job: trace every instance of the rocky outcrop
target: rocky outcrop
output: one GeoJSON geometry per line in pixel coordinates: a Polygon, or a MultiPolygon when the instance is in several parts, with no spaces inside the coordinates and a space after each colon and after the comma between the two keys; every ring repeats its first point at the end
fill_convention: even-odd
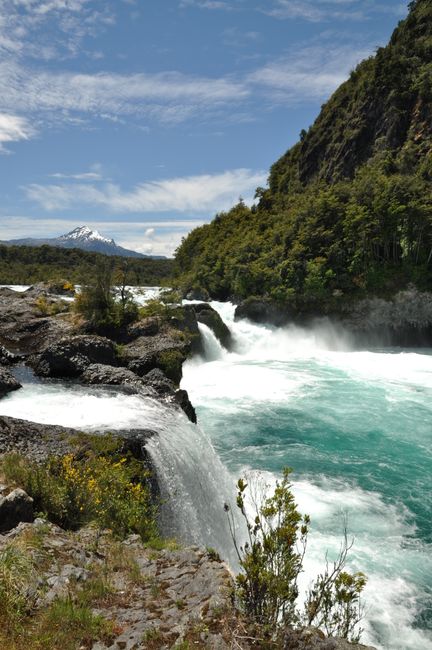
{"type": "Polygon", "coordinates": [[[226,566],[203,550],[196,547],[161,551],[145,548],[136,534],[121,542],[115,540],[109,531],[101,531],[94,528],[85,528],[75,533],[67,532],[41,519],[37,519],[33,524],[21,524],[9,534],[0,536],[0,551],[12,544],[24,545],[28,539],[38,539],[38,545],[27,544],[27,551],[36,568],[30,577],[27,592],[32,595],[33,615],[45,610],[59,598],[73,598],[81,590],[95,584],[99,586],[91,602],[92,613],[111,623],[112,634],[101,634],[102,638],[93,638],[81,646],[94,650],[153,650],[176,647],[184,642],[184,647],[211,648],[222,650],[230,648],[230,631],[224,622],[233,610],[231,599],[232,578],[226,566]],[[40,563],[40,557],[47,558],[46,562],[40,563]]]}
{"type": "Polygon", "coordinates": [[[375,343],[379,345],[386,345],[408,347],[429,347],[432,343],[432,293],[420,292],[413,286],[405,291],[400,292],[391,299],[387,300],[376,298],[366,299],[346,307],[342,315],[341,322],[346,329],[355,334],[358,339],[366,344],[375,343]]]}
{"type": "Polygon", "coordinates": [[[324,304],[318,307],[295,311],[291,306],[262,299],[248,299],[238,305],[235,312],[236,320],[244,318],[256,323],[282,326],[293,323],[303,326],[315,327],[317,323],[324,322],[323,319],[350,335],[354,343],[361,346],[379,346],[428,347],[432,346],[432,293],[420,292],[414,286],[400,292],[390,299],[370,298],[359,301],[340,301],[338,305],[332,304],[324,304]]]}
{"type": "Polygon", "coordinates": [[[31,522],[34,520],[33,505],[33,499],[23,490],[19,488],[16,488],[6,495],[0,497],[0,533],[3,533],[12,529],[22,522],[31,522]]]}
{"type": "Polygon", "coordinates": [[[228,327],[224,322],[216,310],[211,307],[208,303],[193,304],[193,309],[196,315],[197,321],[204,324],[211,329],[221,344],[228,350],[232,350],[232,335],[228,327]]]}
{"type": "Polygon", "coordinates": [[[35,371],[37,375],[44,377],[63,377],[70,378],[77,377],[83,373],[91,364],[102,364],[114,366],[118,365],[117,355],[115,346],[113,342],[106,338],[94,335],[80,335],[62,339],[46,348],[39,358],[35,366],[35,371]]]}
{"type": "MultiPolygon", "coordinates": [[[[0,416],[0,455],[8,453],[18,453],[36,462],[42,462],[53,456],[62,456],[71,452],[76,453],[78,449],[84,449],[86,444],[86,436],[77,430],[56,425],[41,424],[15,418],[0,416]]],[[[122,442],[123,449],[131,452],[136,459],[148,462],[148,458],[144,448],[147,440],[156,433],[147,429],[129,429],[115,432],[114,437],[122,442]]],[[[99,431],[100,435],[114,435],[110,432],[99,431]]]]}
{"type": "Polygon", "coordinates": [[[26,355],[40,352],[46,347],[72,331],[72,325],[67,315],[47,316],[42,315],[37,302],[38,298],[43,297],[49,302],[55,302],[54,298],[49,298],[45,288],[36,286],[24,292],[18,292],[4,288],[0,288],[0,342],[14,352],[21,353],[26,355]]]}
{"type": "Polygon", "coordinates": [[[80,378],[83,383],[87,383],[93,385],[107,385],[120,387],[129,393],[136,393],[143,396],[161,400],[167,403],[178,405],[186,414],[194,424],[197,420],[195,411],[189,399],[187,391],[183,390],[177,389],[174,383],[158,368],[154,368],[148,373],[142,377],[140,377],[130,370],[122,367],[115,367],[99,364],[92,364],[86,368],[80,378]]]}
{"type": "Polygon", "coordinates": [[[5,368],[0,367],[0,398],[10,392],[21,388],[21,384],[17,381],[10,371],[5,368]]]}

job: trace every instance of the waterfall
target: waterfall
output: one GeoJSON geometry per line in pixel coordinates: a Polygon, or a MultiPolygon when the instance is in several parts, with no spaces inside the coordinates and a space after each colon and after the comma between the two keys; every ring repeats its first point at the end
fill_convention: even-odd
{"type": "Polygon", "coordinates": [[[222,358],[225,352],[223,347],[211,329],[206,325],[198,322],[198,327],[203,341],[204,349],[204,354],[206,361],[213,361],[222,358]]]}

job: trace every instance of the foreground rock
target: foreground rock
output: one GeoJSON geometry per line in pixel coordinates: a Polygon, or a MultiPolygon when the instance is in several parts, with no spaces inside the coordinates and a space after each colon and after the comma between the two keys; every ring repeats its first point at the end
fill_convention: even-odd
{"type": "Polygon", "coordinates": [[[10,371],[0,366],[0,397],[2,397],[8,393],[15,390],[21,388],[21,385],[10,372],[10,371]]]}
{"type": "Polygon", "coordinates": [[[137,375],[142,377],[154,369],[159,369],[173,382],[178,386],[182,377],[182,365],[189,356],[194,353],[202,352],[202,343],[194,310],[189,306],[176,308],[175,313],[167,322],[159,322],[159,329],[155,334],[149,332],[155,332],[155,325],[153,321],[149,330],[148,325],[148,319],[146,319],[144,331],[141,321],[129,329],[129,338],[134,334],[138,334],[137,338],[129,342],[124,346],[122,364],[137,375]]]}
{"type": "MultiPolygon", "coordinates": [[[[81,432],[75,429],[54,425],[41,424],[15,418],[0,416],[0,455],[8,453],[19,453],[33,461],[42,462],[53,456],[62,456],[71,452],[76,452],[78,447],[84,445],[81,432]]],[[[145,443],[155,433],[146,429],[133,429],[114,432],[114,437],[122,441],[124,450],[129,451],[138,459],[148,464],[149,460],[145,450],[145,443]]]]}
{"type": "Polygon", "coordinates": [[[14,529],[20,522],[33,522],[34,518],[33,507],[33,499],[23,490],[19,488],[16,488],[6,495],[0,497],[0,533],[14,529]]]}
{"type": "Polygon", "coordinates": [[[79,335],[62,339],[45,349],[39,358],[35,366],[35,371],[37,375],[44,377],[72,378],[80,376],[91,364],[103,364],[113,366],[119,365],[114,342],[106,338],[94,335],[79,335]]]}
{"type": "Polygon", "coordinates": [[[46,346],[72,331],[72,324],[67,314],[59,314],[55,316],[49,316],[44,314],[38,301],[43,300],[43,306],[49,310],[49,306],[60,304],[58,300],[49,295],[46,286],[34,287],[24,292],[18,292],[5,288],[0,288],[0,343],[15,352],[26,355],[41,352],[46,346]]]}
{"type": "Polygon", "coordinates": [[[209,556],[205,551],[195,547],[176,550],[155,551],[144,547],[136,535],[121,543],[115,540],[109,532],[86,528],[76,533],[64,532],[59,527],[37,519],[33,524],[22,524],[8,535],[0,536],[0,551],[13,542],[38,539],[37,545],[28,544],[28,552],[36,563],[36,572],[29,590],[35,592],[33,619],[60,598],[74,599],[74,595],[94,584],[98,585],[92,604],[92,612],[109,622],[112,632],[108,638],[84,641],[81,647],[96,650],[143,650],[172,648],[184,641],[185,647],[229,649],[230,631],[226,629],[225,618],[232,609],[230,590],[233,581],[225,565],[209,556]]]}

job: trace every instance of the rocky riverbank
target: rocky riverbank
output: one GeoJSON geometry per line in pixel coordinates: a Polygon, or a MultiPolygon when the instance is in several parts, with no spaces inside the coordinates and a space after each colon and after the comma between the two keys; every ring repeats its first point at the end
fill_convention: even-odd
{"type": "Polygon", "coordinates": [[[279,327],[292,323],[307,327],[326,322],[342,329],[360,345],[415,347],[432,347],[432,294],[418,291],[414,286],[387,299],[377,298],[369,298],[357,301],[344,301],[342,296],[332,303],[318,307],[297,310],[292,305],[278,303],[267,299],[251,298],[239,303],[235,311],[236,319],[245,318],[260,324],[268,324],[279,327]]]}

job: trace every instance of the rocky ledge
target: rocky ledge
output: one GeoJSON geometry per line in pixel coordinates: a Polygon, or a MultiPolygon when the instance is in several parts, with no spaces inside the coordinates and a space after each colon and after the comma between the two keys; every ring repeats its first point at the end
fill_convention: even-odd
{"type": "Polygon", "coordinates": [[[432,345],[432,293],[420,292],[413,286],[388,299],[372,298],[356,301],[344,301],[342,296],[337,303],[301,310],[295,310],[292,305],[277,303],[268,299],[251,298],[242,302],[236,307],[235,319],[247,319],[257,323],[282,326],[292,323],[311,328],[324,320],[339,327],[352,336],[359,345],[395,346],[410,347],[428,347],[432,345]]]}

